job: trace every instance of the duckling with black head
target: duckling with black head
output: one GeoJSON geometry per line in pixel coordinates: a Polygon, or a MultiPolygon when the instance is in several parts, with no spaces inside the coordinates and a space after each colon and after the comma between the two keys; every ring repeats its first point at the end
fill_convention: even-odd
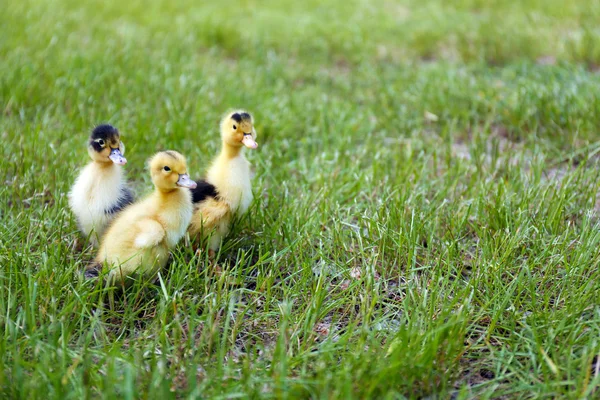
{"type": "Polygon", "coordinates": [[[254,128],[254,120],[251,114],[243,110],[238,110],[227,113],[221,121],[220,128],[222,143],[221,151],[213,161],[207,173],[206,178],[197,182],[197,188],[192,190],[194,206],[194,214],[189,228],[190,236],[201,240],[209,238],[208,245],[209,256],[214,257],[215,253],[219,248],[224,237],[229,233],[231,224],[234,217],[244,214],[248,209],[253,199],[251,184],[251,173],[250,164],[242,152],[243,148],[255,149],[259,146],[256,141],[256,132],[254,128]]]}
{"type": "Polygon", "coordinates": [[[121,210],[133,202],[134,198],[126,179],[122,167],[127,161],[124,155],[125,148],[118,130],[113,126],[106,124],[101,124],[94,128],[88,140],[88,153],[92,161],[82,169],[70,191],[68,197],[70,208],[77,218],[79,228],[84,235],[90,238],[91,243],[96,246],[108,225],[121,210]]]}
{"type": "Polygon", "coordinates": [[[118,215],[108,229],[102,240],[95,262],[86,268],[85,278],[97,277],[102,268],[108,272],[108,284],[124,283],[128,277],[139,276],[152,279],[160,269],[166,265],[170,251],[184,235],[192,217],[193,206],[190,189],[194,189],[197,185],[188,175],[186,159],[178,152],[170,150],[157,153],[150,159],[148,164],[155,189],[153,193],[144,199],[128,207],[118,215]]]}

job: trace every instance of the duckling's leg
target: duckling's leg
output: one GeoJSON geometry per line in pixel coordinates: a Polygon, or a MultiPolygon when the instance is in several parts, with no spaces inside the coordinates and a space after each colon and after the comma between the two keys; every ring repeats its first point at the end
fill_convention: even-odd
{"type": "Polygon", "coordinates": [[[196,254],[200,255],[204,241],[208,236],[208,254],[210,259],[214,258],[224,236],[222,226],[225,222],[227,226],[231,214],[229,205],[222,201],[218,201],[211,198],[198,204],[189,229],[190,233],[202,239],[198,240],[199,246],[196,250],[196,254]]]}
{"type": "Polygon", "coordinates": [[[219,247],[221,240],[218,236],[216,230],[208,239],[208,245],[206,242],[206,238],[199,239],[193,242],[192,247],[194,251],[196,256],[200,257],[205,249],[207,248],[208,254],[209,259],[214,259],[215,255],[216,255],[216,251],[219,247]]]}
{"type": "MultiPolygon", "coordinates": [[[[100,243],[101,238],[103,233],[99,228],[93,227],[88,236],[89,241],[93,248],[98,248],[100,243]]],[[[106,223],[108,222],[103,222],[106,223]]]]}
{"type": "Polygon", "coordinates": [[[96,233],[95,232],[92,232],[91,236],[90,234],[90,243],[94,249],[99,247],[99,240],[96,233]]]}
{"type": "Polygon", "coordinates": [[[74,238],[71,246],[72,246],[73,251],[80,252],[82,251],[84,247],[83,244],[83,240],[82,242],[78,237],[74,238]]]}
{"type": "Polygon", "coordinates": [[[223,237],[217,229],[210,238],[209,242],[209,246],[208,253],[210,258],[214,258],[216,254],[216,252],[219,248],[221,245],[223,237]]]}
{"type": "Polygon", "coordinates": [[[229,232],[230,226],[230,215],[228,212],[224,217],[219,223],[216,227],[209,241],[209,257],[214,257],[219,248],[221,247],[223,239],[226,237],[229,232]]]}
{"type": "Polygon", "coordinates": [[[208,256],[210,263],[210,267],[212,271],[216,276],[220,276],[222,272],[221,268],[216,257],[218,249],[219,249],[222,243],[223,237],[224,237],[221,232],[220,225],[214,230],[212,235],[209,240],[208,247],[208,256]]]}
{"type": "Polygon", "coordinates": [[[197,257],[200,257],[203,251],[206,247],[206,237],[207,235],[205,231],[201,228],[198,230],[191,226],[188,230],[189,236],[189,245],[191,245],[192,249],[197,257]]]}

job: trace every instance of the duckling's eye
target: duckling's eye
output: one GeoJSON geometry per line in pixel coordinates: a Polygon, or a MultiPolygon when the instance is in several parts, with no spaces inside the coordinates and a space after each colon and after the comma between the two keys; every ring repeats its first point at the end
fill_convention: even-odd
{"type": "Polygon", "coordinates": [[[236,130],[237,129],[236,125],[233,125],[233,129],[236,130]]]}
{"type": "Polygon", "coordinates": [[[105,143],[103,139],[97,139],[97,141],[96,141],[100,146],[104,147],[105,145],[105,143]]]}
{"type": "Polygon", "coordinates": [[[163,170],[167,172],[170,172],[171,171],[170,167],[166,166],[164,166],[163,170]]]}

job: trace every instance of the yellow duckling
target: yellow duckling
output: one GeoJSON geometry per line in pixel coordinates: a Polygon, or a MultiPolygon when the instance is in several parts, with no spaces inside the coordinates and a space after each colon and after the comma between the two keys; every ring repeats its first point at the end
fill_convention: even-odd
{"type": "Polygon", "coordinates": [[[110,125],[104,124],[96,127],[91,133],[88,144],[88,153],[93,161],[82,170],[68,194],[69,206],[77,218],[79,227],[82,233],[91,240],[92,244],[96,246],[106,228],[118,212],[134,201],[132,190],[129,189],[121,166],[127,162],[124,156],[124,146],[117,129],[110,125]]]}
{"type": "Polygon", "coordinates": [[[86,268],[85,277],[90,278],[98,276],[99,269],[104,268],[109,271],[108,282],[113,283],[123,282],[125,278],[135,273],[151,279],[167,263],[170,251],[184,235],[192,217],[193,207],[190,189],[196,188],[196,183],[189,178],[185,157],[174,151],[164,151],[156,154],[148,162],[155,191],[146,198],[130,206],[118,215],[108,229],[101,242],[95,262],[86,268]]]}
{"type": "Polygon", "coordinates": [[[238,110],[228,114],[222,119],[220,128],[222,141],[222,150],[213,162],[209,169],[205,180],[198,181],[196,189],[192,190],[194,206],[194,213],[189,230],[192,237],[210,238],[208,245],[209,256],[213,257],[223,238],[228,234],[233,216],[244,214],[251,204],[252,198],[250,164],[241,152],[243,146],[253,149],[258,148],[252,115],[242,110],[238,110]]]}

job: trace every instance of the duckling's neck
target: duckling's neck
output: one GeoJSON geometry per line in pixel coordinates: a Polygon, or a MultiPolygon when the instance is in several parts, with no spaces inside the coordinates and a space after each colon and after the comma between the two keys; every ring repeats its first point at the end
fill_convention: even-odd
{"type": "Polygon", "coordinates": [[[241,153],[242,147],[240,146],[233,146],[227,143],[228,142],[223,142],[222,144],[221,157],[223,157],[227,159],[232,159],[238,157],[241,153]]]}
{"type": "Polygon", "coordinates": [[[167,203],[171,202],[179,197],[185,198],[185,191],[179,188],[169,189],[156,188],[155,193],[161,203],[167,203]]]}
{"type": "Polygon", "coordinates": [[[118,166],[111,161],[107,162],[95,160],[93,160],[94,165],[101,169],[107,169],[112,167],[117,168],[118,166]]]}
{"type": "Polygon", "coordinates": [[[162,215],[162,218],[166,218],[166,220],[170,220],[170,216],[175,215],[180,213],[182,209],[186,209],[188,206],[191,207],[191,191],[184,188],[170,189],[168,190],[156,188],[154,194],[155,204],[158,214],[162,215]]]}

